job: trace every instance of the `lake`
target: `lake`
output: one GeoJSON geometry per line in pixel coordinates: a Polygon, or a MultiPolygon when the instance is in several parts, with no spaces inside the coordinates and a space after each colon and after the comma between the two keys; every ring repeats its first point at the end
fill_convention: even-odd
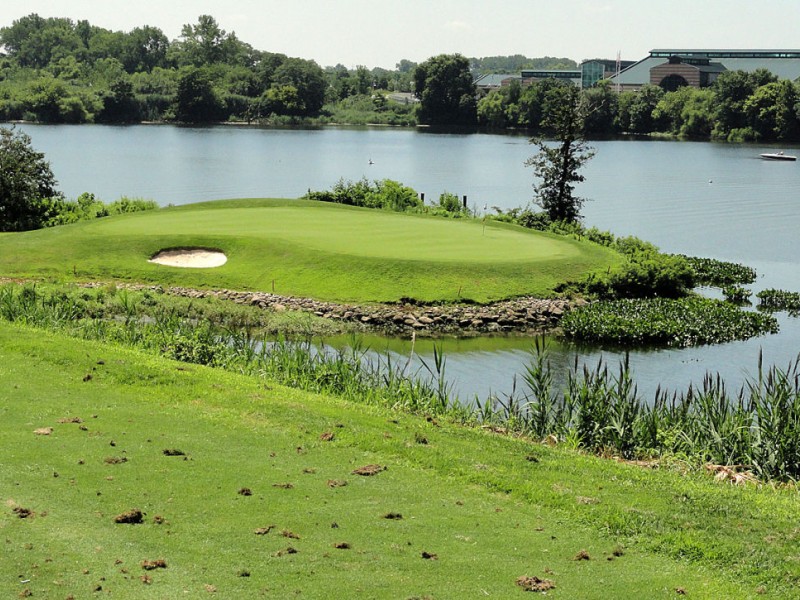
{"type": "MultiPolygon", "coordinates": [[[[327,189],[339,179],[395,179],[414,188],[430,201],[444,191],[467,196],[469,205],[480,211],[521,206],[531,201],[533,174],[523,163],[534,151],[524,136],[480,134],[438,134],[413,130],[382,128],[267,129],[233,126],[195,128],[160,125],[114,126],[51,126],[26,124],[18,127],[30,135],[36,149],[45,153],[64,193],[71,198],[88,191],[108,202],[123,196],[151,198],[163,206],[223,198],[262,197],[299,197],[309,189],[327,189]]],[[[800,291],[800,163],[762,161],[758,153],[783,149],[770,146],[639,140],[594,141],[596,155],[583,171],[586,180],[577,191],[589,200],[584,207],[585,223],[622,235],[634,235],[657,244],[662,250],[741,262],[757,268],[760,276],[752,291],[771,287],[800,291]]],[[[721,373],[733,388],[739,385],[745,375],[755,373],[759,352],[763,352],[765,363],[785,366],[800,353],[800,321],[780,314],[781,333],[744,342],[688,349],[632,351],[629,358],[642,394],[648,398],[659,384],[683,391],[690,382],[699,382],[707,371],[721,373]]],[[[531,341],[520,337],[446,341],[447,371],[462,398],[508,394],[528,360],[531,341]]],[[[624,355],[617,349],[555,343],[553,347],[553,364],[566,367],[577,357],[593,366],[601,356],[613,365],[624,355]]],[[[409,341],[368,338],[370,347],[405,354],[410,351],[409,341]]],[[[429,343],[418,341],[415,349],[425,359],[433,351],[429,343]]]]}

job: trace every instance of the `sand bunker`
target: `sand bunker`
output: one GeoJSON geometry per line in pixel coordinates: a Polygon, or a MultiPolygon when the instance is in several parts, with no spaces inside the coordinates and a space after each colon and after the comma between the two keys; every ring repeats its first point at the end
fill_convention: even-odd
{"type": "Polygon", "coordinates": [[[188,268],[210,268],[222,266],[227,262],[227,258],[225,254],[219,251],[197,248],[193,249],[179,249],[165,250],[156,254],[149,262],[168,266],[188,268]]]}

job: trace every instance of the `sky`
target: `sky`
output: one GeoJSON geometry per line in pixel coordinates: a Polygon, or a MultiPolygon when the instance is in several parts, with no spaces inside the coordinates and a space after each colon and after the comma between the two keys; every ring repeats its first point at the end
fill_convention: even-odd
{"type": "Polygon", "coordinates": [[[360,65],[393,69],[402,58],[419,63],[436,54],[457,53],[472,57],[520,54],[530,57],[557,56],[579,61],[589,58],[615,58],[619,51],[623,60],[640,60],[653,48],[719,48],[788,49],[800,48],[796,25],[800,22],[800,0],[546,0],[261,0],[139,0],[2,0],[0,7],[0,26],[10,25],[14,20],[34,12],[43,17],[67,17],[109,29],[128,31],[143,24],[161,28],[169,39],[177,39],[184,24],[195,23],[200,14],[212,15],[226,32],[235,32],[238,38],[261,50],[314,60],[323,67],[342,64],[349,68],[360,65]]]}

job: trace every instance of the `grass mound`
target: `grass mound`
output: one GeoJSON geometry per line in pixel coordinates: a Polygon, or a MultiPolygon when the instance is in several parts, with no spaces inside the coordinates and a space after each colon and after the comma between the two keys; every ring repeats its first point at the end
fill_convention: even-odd
{"type": "Polygon", "coordinates": [[[597,245],[501,223],[470,220],[452,220],[363,209],[298,200],[243,200],[202,203],[110,218],[44,230],[0,236],[0,272],[7,276],[41,276],[65,279],[127,279],[170,285],[266,290],[283,294],[339,301],[380,302],[411,298],[423,301],[453,301],[468,299],[481,303],[520,295],[549,296],[558,284],[609,268],[621,260],[617,253],[597,245]],[[212,270],[179,269],[150,264],[146,261],[163,248],[203,247],[220,249],[229,259],[225,265],[212,270]]]}

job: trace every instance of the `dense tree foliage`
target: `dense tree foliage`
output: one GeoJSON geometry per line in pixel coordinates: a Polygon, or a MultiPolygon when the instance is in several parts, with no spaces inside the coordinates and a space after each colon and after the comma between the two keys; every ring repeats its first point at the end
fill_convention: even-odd
{"type": "MultiPolygon", "coordinates": [[[[588,108],[584,125],[584,133],[589,136],[664,133],[687,138],[733,141],[800,141],[800,83],[778,79],[768,71],[760,69],[750,73],[742,71],[725,72],[708,88],[696,88],[685,86],[669,92],[657,86],[645,85],[638,91],[625,91],[618,94],[606,81],[580,92],[588,108]]],[[[541,132],[547,129],[543,124],[552,108],[552,91],[569,84],[553,79],[543,79],[521,89],[517,83],[491,91],[478,100],[477,115],[480,126],[491,128],[521,128],[541,132]]]]}
{"type": "MultiPolygon", "coordinates": [[[[7,54],[0,58],[0,120],[27,120],[47,122],[133,122],[141,120],[176,120],[190,122],[250,119],[274,115],[306,116],[319,114],[326,99],[328,84],[324,71],[314,62],[256,50],[219,26],[213,17],[201,14],[196,24],[184,24],[180,37],[171,43],[159,28],[148,26],[138,27],[129,32],[116,32],[63,18],[44,18],[33,13],[0,30],[0,43],[7,54]]],[[[376,75],[367,71],[367,87],[371,91],[376,75]]]]}
{"type": "Polygon", "coordinates": [[[459,54],[451,55],[442,54],[431,58],[417,66],[414,72],[414,84],[415,92],[420,102],[418,117],[421,123],[433,125],[474,125],[476,121],[476,89],[473,77],[469,69],[469,60],[459,54]]]}
{"type": "Polygon", "coordinates": [[[30,137],[19,131],[7,128],[0,128],[0,231],[23,231],[40,227],[47,218],[47,199],[61,196],[56,187],[56,182],[50,167],[43,154],[32,149],[30,137]]]}
{"type": "Polygon", "coordinates": [[[470,68],[472,72],[477,74],[494,73],[518,73],[523,70],[558,69],[567,70],[579,68],[577,64],[573,59],[552,57],[532,58],[517,54],[509,56],[496,56],[470,59],[470,68]]]}

